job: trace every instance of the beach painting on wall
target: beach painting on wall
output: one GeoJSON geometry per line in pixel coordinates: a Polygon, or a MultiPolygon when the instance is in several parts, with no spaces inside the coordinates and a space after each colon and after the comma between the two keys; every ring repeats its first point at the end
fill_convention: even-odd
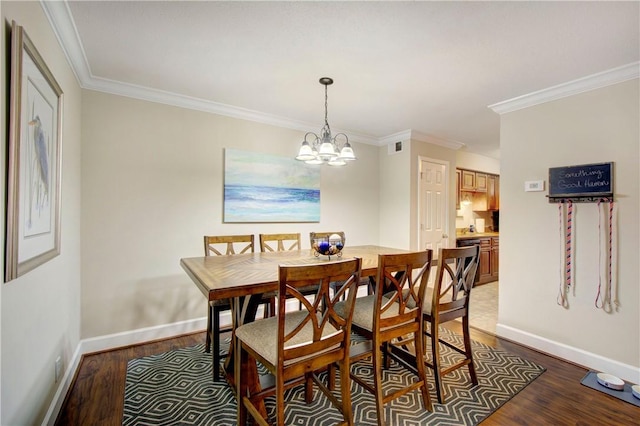
{"type": "Polygon", "coordinates": [[[302,222],[320,222],[320,168],[307,165],[292,158],[230,149],[225,149],[224,188],[224,203],[223,222],[228,223],[302,222]]]}

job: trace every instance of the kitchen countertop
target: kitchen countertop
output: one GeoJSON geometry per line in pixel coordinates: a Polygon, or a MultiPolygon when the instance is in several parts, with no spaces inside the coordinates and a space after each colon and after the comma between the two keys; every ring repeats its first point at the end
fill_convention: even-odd
{"type": "Polygon", "coordinates": [[[481,233],[477,232],[473,232],[473,233],[468,232],[464,234],[458,233],[456,235],[456,239],[459,240],[464,240],[480,238],[495,237],[499,237],[499,232],[485,232],[481,233]]]}

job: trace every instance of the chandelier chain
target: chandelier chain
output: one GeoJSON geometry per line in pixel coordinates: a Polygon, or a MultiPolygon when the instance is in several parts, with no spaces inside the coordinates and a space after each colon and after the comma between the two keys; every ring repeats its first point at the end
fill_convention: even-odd
{"type": "Polygon", "coordinates": [[[329,86],[325,85],[325,125],[328,126],[328,87],[329,86]]]}

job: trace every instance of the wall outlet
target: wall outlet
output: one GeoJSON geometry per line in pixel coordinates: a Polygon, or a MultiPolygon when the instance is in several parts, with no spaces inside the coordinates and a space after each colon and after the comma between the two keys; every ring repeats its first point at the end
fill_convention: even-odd
{"type": "Polygon", "coordinates": [[[525,184],[525,192],[533,192],[544,191],[544,180],[539,180],[537,181],[526,181],[525,184]]]}
{"type": "Polygon", "coordinates": [[[62,360],[60,356],[59,355],[55,361],[55,383],[59,382],[61,374],[62,374],[62,360]]]}

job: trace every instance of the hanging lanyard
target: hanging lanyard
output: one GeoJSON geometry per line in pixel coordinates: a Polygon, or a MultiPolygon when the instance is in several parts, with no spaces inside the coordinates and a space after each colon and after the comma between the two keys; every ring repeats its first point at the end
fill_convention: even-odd
{"type": "MultiPolygon", "coordinates": [[[[598,289],[595,301],[595,306],[598,308],[602,308],[607,312],[611,312],[612,308],[611,304],[612,300],[612,281],[613,272],[612,268],[613,248],[613,216],[614,204],[613,200],[602,199],[597,201],[599,220],[598,232],[599,234],[599,270],[598,289]],[[607,296],[603,298],[601,289],[602,279],[602,245],[601,241],[602,231],[602,216],[600,206],[602,202],[606,202],[609,201],[609,216],[608,243],[605,251],[608,255],[607,269],[605,273],[607,277],[607,282],[605,290],[607,292],[607,296]]],[[[618,304],[617,300],[614,302],[617,308],[618,304]]]]}
{"type": "Polygon", "coordinates": [[[572,227],[573,206],[571,200],[566,200],[567,208],[567,220],[563,230],[564,217],[563,208],[564,202],[558,202],[560,239],[565,241],[563,254],[564,268],[560,268],[560,278],[559,291],[557,299],[557,304],[566,308],[568,308],[568,300],[567,296],[570,290],[572,282],[572,227]]]}

